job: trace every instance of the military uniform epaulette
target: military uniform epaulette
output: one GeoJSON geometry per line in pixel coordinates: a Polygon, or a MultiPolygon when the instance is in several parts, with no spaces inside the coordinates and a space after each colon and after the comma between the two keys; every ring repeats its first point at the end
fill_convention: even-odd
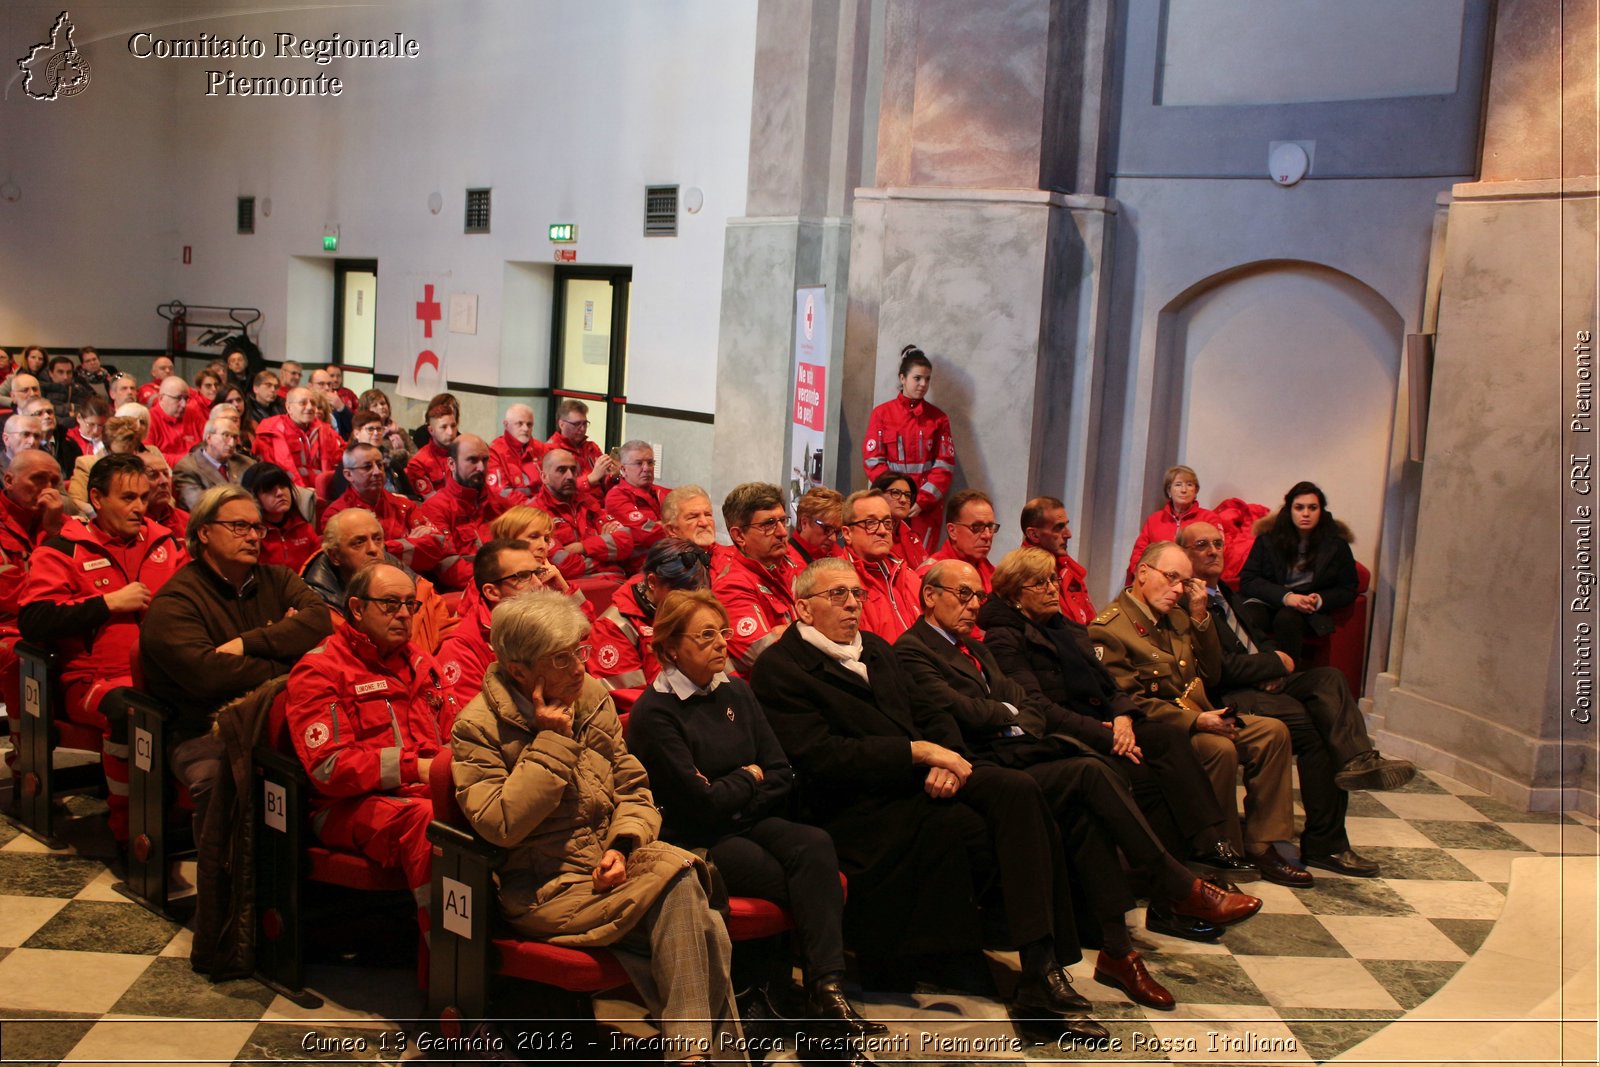
{"type": "Polygon", "coordinates": [[[1121,611],[1120,604],[1113,603],[1105,608],[1096,618],[1092,624],[1103,625],[1108,623],[1119,615],[1121,611]]]}

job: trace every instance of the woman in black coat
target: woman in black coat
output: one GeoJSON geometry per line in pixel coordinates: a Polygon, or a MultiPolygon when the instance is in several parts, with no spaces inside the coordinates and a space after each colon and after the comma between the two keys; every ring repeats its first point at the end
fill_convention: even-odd
{"type": "Polygon", "coordinates": [[[1240,575],[1240,591],[1245,600],[1239,610],[1246,625],[1258,632],[1270,633],[1278,649],[1299,662],[1307,632],[1324,637],[1336,629],[1330,614],[1352,603],[1358,594],[1359,579],[1351,547],[1352,533],[1327,510],[1324,492],[1310,481],[1297,482],[1285,495],[1283,507],[1270,519],[1269,529],[1255,540],[1240,575]]]}
{"type": "Polygon", "coordinates": [[[1245,870],[1250,864],[1227,843],[1222,817],[1208,780],[1181,726],[1148,720],[1101,664],[1085,627],[1061,615],[1057,566],[1052,553],[1026,546],[1007,554],[995,568],[992,594],[979,612],[978,625],[1002,672],[1021,686],[1045,708],[1047,731],[1076,737],[1110,760],[1127,782],[1142,811],[1173,856],[1191,856],[1222,869],[1245,870]]]}
{"type": "Polygon", "coordinates": [[[841,990],[845,966],[842,927],[844,899],[835,849],[827,831],[783,819],[794,773],[751,688],[743,681],[727,678],[728,615],[709,590],[670,592],[656,610],[652,642],[664,670],[636,701],[627,724],[627,745],[646,768],[663,821],[662,838],[686,848],[704,848],[724,878],[730,894],[772,900],[791,908],[809,991],[809,1016],[841,1025],[855,1035],[886,1033],[888,1028],[860,1017],[841,990]]]}

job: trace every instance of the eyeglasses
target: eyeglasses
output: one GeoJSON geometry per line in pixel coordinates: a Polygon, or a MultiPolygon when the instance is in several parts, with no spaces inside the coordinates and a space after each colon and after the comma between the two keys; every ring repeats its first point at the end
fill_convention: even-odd
{"type": "Polygon", "coordinates": [[[1169,586],[1182,586],[1186,584],[1188,580],[1178,572],[1172,571],[1161,571],[1154,567],[1147,564],[1144,569],[1153,571],[1163,577],[1169,586]]]}
{"type": "MultiPolygon", "coordinates": [[[[346,473],[361,472],[373,472],[381,469],[381,464],[376,461],[371,461],[366,463],[353,466],[347,466],[343,468],[346,473]]],[[[369,424],[374,426],[377,424],[369,424]]]]}
{"type": "Polygon", "coordinates": [[[647,569],[664,581],[672,583],[691,575],[697,578],[710,566],[710,554],[703,549],[696,548],[665,557],[647,569]]]}
{"type": "Polygon", "coordinates": [[[500,585],[509,583],[519,586],[525,584],[537,576],[538,572],[534,570],[523,570],[496,578],[491,580],[489,584],[500,585]]]}
{"type": "Polygon", "coordinates": [[[1220,537],[1212,539],[1196,539],[1189,542],[1186,547],[1200,549],[1223,549],[1224,545],[1224,539],[1220,537]]]}
{"type": "Polygon", "coordinates": [[[648,468],[653,469],[657,466],[657,462],[653,458],[648,460],[637,460],[624,462],[623,466],[628,466],[648,468]]]}
{"type": "Polygon", "coordinates": [[[810,519],[809,522],[817,527],[824,534],[825,538],[832,540],[837,538],[841,532],[841,527],[829,524],[817,519],[810,519]]]}
{"type": "Polygon", "coordinates": [[[383,615],[392,617],[398,614],[403,607],[414,616],[420,608],[421,602],[417,598],[377,597],[360,596],[355,598],[367,603],[376,605],[383,615]]]}
{"type": "Polygon", "coordinates": [[[582,644],[573,649],[557,652],[544,657],[549,660],[552,666],[561,671],[568,671],[578,664],[587,662],[592,651],[592,645],[582,644]]]}
{"type": "Polygon", "coordinates": [[[810,594],[805,598],[826,598],[833,606],[842,606],[846,601],[846,597],[852,597],[859,603],[865,603],[870,595],[868,590],[858,587],[838,587],[810,594]]]}
{"type": "Polygon", "coordinates": [[[568,426],[574,428],[587,429],[591,422],[586,419],[581,421],[575,420],[565,420],[561,420],[562,425],[568,426]]]}
{"type": "Polygon", "coordinates": [[[734,635],[734,631],[730,628],[708,628],[701,631],[687,635],[696,641],[700,647],[705,648],[712,646],[719,637],[725,642],[730,641],[734,635]]]}
{"type": "Polygon", "coordinates": [[[986,533],[993,534],[1002,527],[998,522],[973,522],[971,523],[952,523],[951,525],[970,530],[975,536],[981,536],[986,533]]]}
{"type": "Polygon", "coordinates": [[[1031,590],[1036,589],[1050,589],[1059,588],[1062,583],[1060,578],[1055,575],[1050,575],[1033,582],[1024,584],[1022,588],[1031,590]]]}
{"type": "Polygon", "coordinates": [[[243,538],[248,534],[252,533],[258,538],[264,537],[268,531],[267,525],[259,522],[253,523],[242,520],[213,520],[209,525],[221,526],[226,529],[235,537],[243,538]]]}
{"type": "Polygon", "coordinates": [[[933,585],[932,587],[946,592],[956,597],[959,603],[964,606],[976,599],[980,605],[985,602],[989,594],[981,590],[974,590],[967,587],[952,588],[940,585],[933,585]]]}
{"type": "Polygon", "coordinates": [[[779,516],[771,518],[762,522],[746,525],[745,530],[755,530],[771,537],[788,528],[788,518],[779,516]]]}
{"type": "Polygon", "coordinates": [[[915,497],[912,491],[900,489],[889,489],[884,491],[887,496],[904,501],[910,501],[915,497]]]}
{"type": "Polygon", "coordinates": [[[869,533],[887,532],[893,529],[894,519],[885,517],[872,517],[843,524],[848,527],[860,528],[869,533]]]}

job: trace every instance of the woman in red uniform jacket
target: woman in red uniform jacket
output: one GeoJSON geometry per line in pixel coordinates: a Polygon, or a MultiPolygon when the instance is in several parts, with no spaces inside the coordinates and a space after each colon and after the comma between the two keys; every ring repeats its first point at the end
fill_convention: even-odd
{"type": "Polygon", "coordinates": [[[955,471],[955,454],[949,419],[943,411],[924,400],[932,379],[932,363],[916,345],[908,345],[903,349],[899,372],[900,392],[895,398],[873,409],[863,445],[864,466],[869,482],[886,473],[910,475],[915,479],[916,501],[909,520],[912,529],[930,549],[941,525],[944,503],[955,471]]]}

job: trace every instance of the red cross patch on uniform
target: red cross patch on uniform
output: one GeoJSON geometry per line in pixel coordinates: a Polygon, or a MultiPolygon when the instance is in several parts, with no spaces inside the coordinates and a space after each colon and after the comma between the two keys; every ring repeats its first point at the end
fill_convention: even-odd
{"type": "Polygon", "coordinates": [[[618,661],[619,657],[618,650],[613,646],[607,645],[601,648],[598,657],[598,662],[601,668],[608,670],[614,668],[618,661]]]}
{"type": "Polygon", "coordinates": [[[453,660],[444,665],[442,669],[443,679],[446,685],[454,686],[459,681],[461,674],[461,668],[457,661],[453,660]]]}
{"type": "Polygon", "coordinates": [[[756,618],[752,616],[747,616],[740,619],[736,625],[736,630],[739,636],[744,637],[748,637],[754,634],[758,626],[758,622],[756,618]]]}
{"type": "Polygon", "coordinates": [[[322,722],[314,722],[307,727],[304,733],[305,746],[309,749],[315,749],[329,741],[330,733],[328,726],[322,722]]]}

